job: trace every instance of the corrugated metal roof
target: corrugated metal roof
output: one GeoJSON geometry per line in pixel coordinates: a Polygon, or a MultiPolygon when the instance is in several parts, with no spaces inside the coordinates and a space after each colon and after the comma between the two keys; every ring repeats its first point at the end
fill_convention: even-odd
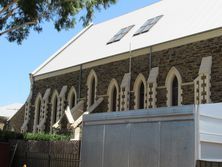
{"type": "Polygon", "coordinates": [[[23,104],[15,103],[13,104],[12,104],[4,106],[0,106],[0,117],[10,118],[21,108],[23,104]]]}
{"type": "Polygon", "coordinates": [[[165,42],[184,37],[222,27],[222,0],[163,0],[162,1],[119,17],[113,19],[90,27],[75,39],[75,38],[66,46],[32,73],[35,76],[51,72],[78,65],[95,60],[104,58],[129,51],[130,45],[130,41],[132,50],[146,47],[165,42]],[[160,15],[163,15],[159,22],[148,32],[137,36],[132,35],[144,24],[146,20],[160,15]],[[117,42],[107,45],[107,43],[120,29],[131,25],[135,25],[125,37],[117,42]]]}

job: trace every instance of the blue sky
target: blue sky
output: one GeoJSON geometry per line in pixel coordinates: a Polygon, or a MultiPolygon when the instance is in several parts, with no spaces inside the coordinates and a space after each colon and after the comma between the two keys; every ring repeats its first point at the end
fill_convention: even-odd
{"type": "MultiPolygon", "coordinates": [[[[22,45],[17,45],[17,43],[11,43],[6,40],[4,36],[0,38],[0,55],[1,59],[0,64],[0,106],[18,102],[20,103],[24,103],[29,93],[30,84],[29,79],[29,74],[33,71],[50,56],[60,48],[82,29],[82,24],[83,23],[79,22],[74,29],[70,29],[68,32],[64,30],[60,32],[56,31],[51,23],[45,23],[43,26],[43,32],[39,34],[35,32],[31,32],[27,40],[23,41],[22,45]]],[[[159,1],[160,0],[119,0],[116,4],[105,10],[101,10],[100,12],[96,12],[93,21],[94,24],[116,17],[159,1]]]]}

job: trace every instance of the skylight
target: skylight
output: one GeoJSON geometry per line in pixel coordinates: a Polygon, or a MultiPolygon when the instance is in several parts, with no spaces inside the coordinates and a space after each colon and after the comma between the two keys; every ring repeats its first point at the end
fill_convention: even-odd
{"type": "Polygon", "coordinates": [[[112,40],[108,40],[110,41],[106,43],[109,44],[122,40],[121,39],[135,26],[133,25],[123,28],[116,34],[110,39],[112,40]]]}
{"type": "Polygon", "coordinates": [[[163,16],[164,15],[160,15],[160,16],[155,17],[147,20],[139,29],[134,35],[134,36],[144,33],[148,32],[163,16]]]}

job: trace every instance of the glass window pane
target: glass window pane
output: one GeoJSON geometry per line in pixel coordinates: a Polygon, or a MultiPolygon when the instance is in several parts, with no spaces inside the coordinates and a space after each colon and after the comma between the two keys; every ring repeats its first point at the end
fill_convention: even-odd
{"type": "Polygon", "coordinates": [[[115,36],[110,39],[112,40],[108,40],[110,41],[106,44],[111,44],[111,43],[119,41],[134,27],[134,25],[133,25],[123,28],[114,35],[115,36]]]}
{"type": "Polygon", "coordinates": [[[178,80],[176,76],[175,76],[173,80],[172,87],[172,106],[177,106],[178,104],[178,80]]]}
{"type": "Polygon", "coordinates": [[[134,36],[138,35],[142,33],[148,32],[160,19],[163,15],[161,15],[156,17],[155,17],[147,20],[139,29],[140,30],[137,30],[134,34],[134,36]]]}
{"type": "Polygon", "coordinates": [[[142,81],[139,89],[139,109],[144,109],[144,98],[145,92],[143,91],[145,91],[143,82],[142,81]]]}

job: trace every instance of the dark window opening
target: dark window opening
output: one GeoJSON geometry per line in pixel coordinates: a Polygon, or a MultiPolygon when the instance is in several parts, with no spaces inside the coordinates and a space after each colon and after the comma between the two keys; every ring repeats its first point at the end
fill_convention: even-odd
{"type": "Polygon", "coordinates": [[[112,102],[111,111],[116,111],[117,105],[117,90],[115,86],[114,87],[112,92],[112,96],[111,99],[112,97],[112,102]]]}
{"type": "Polygon", "coordinates": [[[75,105],[75,102],[76,98],[74,93],[72,93],[70,99],[70,103],[69,106],[71,110],[75,105]]]}
{"type": "Polygon", "coordinates": [[[139,109],[144,109],[144,94],[145,96],[144,91],[145,91],[144,87],[144,83],[142,81],[139,88],[139,109]]]}
{"type": "Polygon", "coordinates": [[[172,83],[172,106],[177,106],[178,104],[178,80],[176,76],[175,76],[172,83]]]}
{"type": "Polygon", "coordinates": [[[56,123],[57,111],[58,98],[56,97],[54,98],[53,109],[53,119],[52,117],[53,121],[52,119],[53,123],[56,123]]]}
{"type": "Polygon", "coordinates": [[[93,105],[95,101],[95,85],[96,87],[95,82],[95,78],[93,77],[91,85],[91,90],[90,101],[90,105],[93,105]]]}
{"type": "Polygon", "coordinates": [[[41,123],[40,122],[40,118],[41,108],[41,100],[38,101],[37,110],[37,124],[41,123]]]}

